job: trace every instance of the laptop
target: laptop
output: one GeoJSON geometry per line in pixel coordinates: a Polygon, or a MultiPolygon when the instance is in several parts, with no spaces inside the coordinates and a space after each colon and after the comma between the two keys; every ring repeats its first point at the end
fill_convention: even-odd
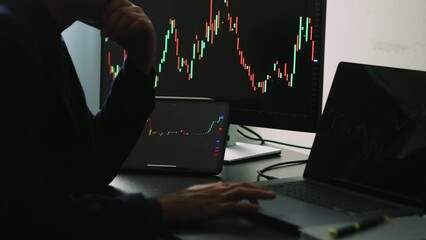
{"type": "Polygon", "coordinates": [[[297,230],[302,227],[359,220],[377,216],[386,216],[390,217],[423,214],[425,208],[426,190],[426,173],[423,163],[426,159],[426,72],[347,62],[341,62],[338,66],[305,169],[302,177],[269,180],[257,182],[263,185],[267,185],[278,193],[277,199],[260,201],[260,211],[249,216],[281,224],[291,229],[297,230]]]}

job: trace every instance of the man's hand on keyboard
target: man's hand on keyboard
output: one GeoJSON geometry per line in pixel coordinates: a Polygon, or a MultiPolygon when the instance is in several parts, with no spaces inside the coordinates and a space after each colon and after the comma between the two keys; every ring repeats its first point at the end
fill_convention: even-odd
{"type": "Polygon", "coordinates": [[[258,199],[272,199],[276,197],[275,193],[265,187],[250,183],[230,183],[218,182],[210,184],[196,185],[180,191],[162,196],[159,198],[163,209],[164,219],[166,222],[175,221],[195,221],[212,219],[223,215],[242,212],[248,212],[257,211],[259,207],[258,199]]]}

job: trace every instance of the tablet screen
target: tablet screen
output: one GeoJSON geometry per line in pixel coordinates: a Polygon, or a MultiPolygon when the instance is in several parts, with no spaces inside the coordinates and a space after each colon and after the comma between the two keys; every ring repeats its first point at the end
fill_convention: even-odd
{"type": "Polygon", "coordinates": [[[156,107],[147,121],[143,131],[128,159],[123,165],[123,169],[132,169],[197,173],[202,173],[217,174],[221,172],[225,150],[228,121],[228,114],[229,106],[227,102],[215,101],[213,100],[193,98],[165,98],[157,97],[156,102],[156,107]]]}

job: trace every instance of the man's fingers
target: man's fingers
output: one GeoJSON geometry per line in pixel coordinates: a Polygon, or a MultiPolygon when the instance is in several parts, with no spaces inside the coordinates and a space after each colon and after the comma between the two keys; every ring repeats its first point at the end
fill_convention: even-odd
{"type": "Polygon", "coordinates": [[[105,11],[104,15],[104,19],[108,19],[117,9],[124,7],[132,6],[133,4],[127,0],[111,0],[109,5],[105,11]]]}
{"type": "Polygon", "coordinates": [[[240,183],[216,182],[212,183],[194,185],[186,189],[171,195],[167,195],[160,198],[160,202],[162,203],[165,217],[168,220],[181,220],[184,218],[194,220],[212,219],[222,215],[246,212],[253,212],[259,210],[259,200],[264,199],[272,199],[277,195],[265,187],[251,183],[240,183]]]}
{"type": "Polygon", "coordinates": [[[132,35],[136,33],[145,31],[146,30],[150,30],[150,29],[152,26],[152,24],[148,17],[140,17],[138,18],[133,20],[129,25],[127,29],[129,35],[132,35]]]}
{"type": "Polygon", "coordinates": [[[269,194],[273,192],[267,187],[253,183],[244,182],[242,183],[237,183],[229,184],[228,186],[229,190],[233,190],[252,191],[256,192],[257,191],[262,192],[266,192],[269,194]]]}
{"type": "Polygon", "coordinates": [[[254,203],[248,202],[228,202],[221,205],[219,210],[218,213],[219,215],[226,214],[232,214],[244,212],[253,212],[258,210],[259,209],[259,205],[254,203]]]}
{"type": "Polygon", "coordinates": [[[130,5],[128,6],[124,6],[117,8],[109,14],[107,18],[105,18],[104,22],[103,31],[104,35],[108,36],[113,35],[119,35],[116,33],[121,33],[131,22],[135,21],[140,18],[141,19],[149,20],[150,19],[146,16],[141,7],[134,5],[130,5]]]}
{"type": "Polygon", "coordinates": [[[257,199],[271,199],[275,197],[275,193],[269,190],[260,189],[252,188],[247,188],[239,187],[241,188],[236,188],[224,193],[223,195],[226,200],[237,201],[246,199],[250,200],[257,199]]]}
{"type": "Polygon", "coordinates": [[[188,190],[199,190],[210,189],[221,188],[227,185],[227,184],[221,181],[217,182],[203,184],[200,184],[194,185],[188,188],[188,190]]]}
{"type": "Polygon", "coordinates": [[[258,189],[269,190],[269,188],[265,186],[253,183],[245,182],[244,183],[240,183],[240,186],[253,188],[258,189]]]}
{"type": "Polygon", "coordinates": [[[266,186],[259,185],[252,183],[242,182],[244,183],[233,183],[219,182],[215,182],[217,183],[212,183],[199,185],[195,185],[187,189],[194,190],[201,190],[209,188],[210,189],[216,189],[221,192],[224,193],[231,191],[235,189],[245,189],[250,190],[265,191],[270,192],[269,188],[265,187],[266,186]]]}
{"type": "Polygon", "coordinates": [[[111,33],[112,35],[113,30],[117,24],[120,20],[120,19],[124,17],[122,13],[117,10],[109,14],[107,18],[105,18],[102,31],[103,31],[104,35],[110,37],[111,33]]]}
{"type": "Polygon", "coordinates": [[[115,40],[119,38],[128,26],[133,20],[134,19],[127,17],[129,16],[117,16],[121,18],[118,18],[113,22],[110,23],[104,32],[105,36],[109,37],[111,40],[115,40]]]}

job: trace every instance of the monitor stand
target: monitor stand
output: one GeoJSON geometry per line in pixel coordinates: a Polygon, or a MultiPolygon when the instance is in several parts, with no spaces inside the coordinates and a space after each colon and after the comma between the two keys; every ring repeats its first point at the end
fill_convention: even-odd
{"type": "Polygon", "coordinates": [[[262,145],[256,144],[237,142],[237,125],[230,124],[228,131],[228,138],[226,146],[225,155],[224,159],[225,163],[234,163],[240,161],[249,160],[257,158],[265,157],[274,156],[281,154],[282,149],[262,145]]]}

